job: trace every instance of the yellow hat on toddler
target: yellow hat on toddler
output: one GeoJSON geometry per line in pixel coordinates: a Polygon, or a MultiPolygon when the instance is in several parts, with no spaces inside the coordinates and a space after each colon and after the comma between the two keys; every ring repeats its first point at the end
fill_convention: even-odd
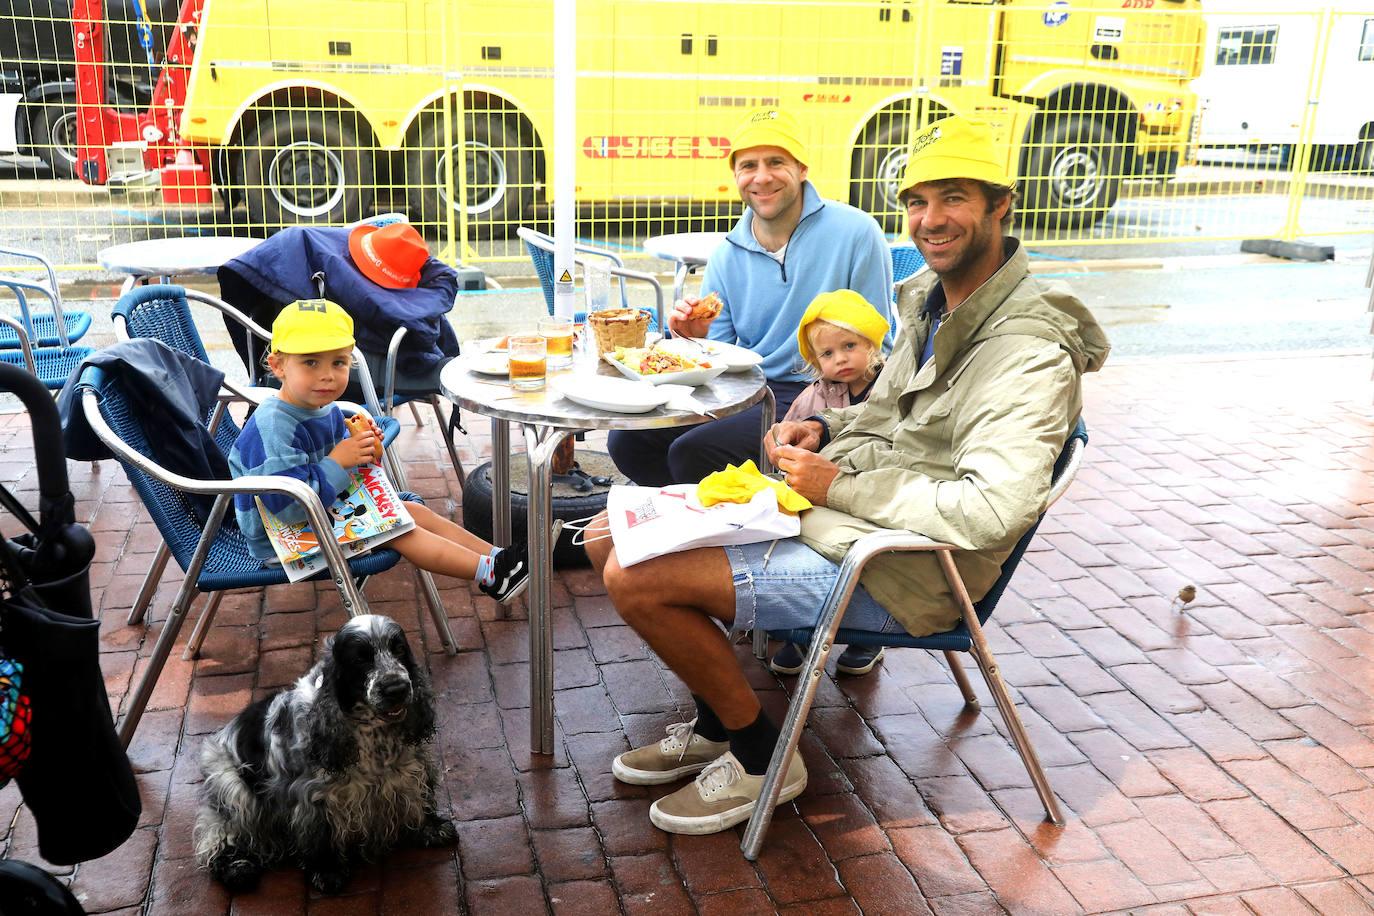
{"type": "Polygon", "coordinates": [[[858,292],[846,288],[820,294],[811,301],[802,318],[797,331],[798,348],[804,360],[814,367],[816,359],[809,340],[808,330],[813,321],[822,320],[852,332],[870,341],[875,348],[880,350],[890,327],[888,320],[858,292]]]}
{"type": "Polygon", "coordinates": [[[327,299],[306,299],[293,302],[282,309],[273,322],[271,345],[274,352],[293,354],[318,353],[353,347],[355,342],[353,319],[341,306],[327,299]]]}

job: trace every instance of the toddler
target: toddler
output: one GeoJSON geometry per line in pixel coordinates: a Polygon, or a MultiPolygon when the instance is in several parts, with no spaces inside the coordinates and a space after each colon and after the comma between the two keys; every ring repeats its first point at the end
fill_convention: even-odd
{"type": "MultiPolygon", "coordinates": [[[[274,322],[268,367],[281,382],[280,393],[264,401],[247,421],[228,459],[234,477],[265,474],[298,478],[312,487],[328,509],[349,483],[349,468],[381,460],[381,433],[374,423],[357,435],[350,435],[336,400],[348,385],[354,341],[352,318],[338,305],[328,299],[298,300],[282,310],[274,322]]],[[[408,501],[406,507],[415,522],[415,528],[385,543],[417,566],[433,573],[477,581],[482,592],[504,604],[525,591],[529,567],[524,544],[500,550],[421,504],[408,501]]],[[[276,558],[253,495],[235,495],[235,513],[253,556],[268,562],[276,558]]],[[[292,522],[304,519],[302,507],[284,495],[270,494],[259,497],[268,510],[292,522]]]]}
{"type": "MultiPolygon", "coordinates": [[[[798,347],[802,358],[816,380],[794,400],[784,419],[802,421],[827,409],[847,406],[866,400],[882,367],[882,342],[888,330],[888,321],[856,291],[837,290],[818,295],[810,304],[802,317],[797,334],[798,347]]],[[[883,649],[847,645],[837,661],[837,672],[854,675],[868,674],[883,657],[883,649]]],[[[774,672],[797,675],[803,667],[805,647],[789,643],[778,650],[769,663],[774,672]]]]}

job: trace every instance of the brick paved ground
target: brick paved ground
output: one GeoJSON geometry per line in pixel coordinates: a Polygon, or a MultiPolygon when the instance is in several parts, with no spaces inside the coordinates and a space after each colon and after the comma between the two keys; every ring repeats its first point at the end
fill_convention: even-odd
{"type": "MultiPolygon", "coordinates": [[[[463,652],[446,658],[415,607],[413,575],[400,569],[371,583],[372,607],[421,633],[444,709],[440,738],[446,798],[461,833],[457,851],[399,853],[358,873],[341,898],[318,899],[292,870],[270,874],[259,892],[231,899],[189,860],[199,741],[258,693],[288,682],[309,665],[321,635],[342,622],[334,594],[307,585],[228,597],[200,662],[171,661],[131,750],[146,805],[139,831],[115,854],[64,873],[91,913],[571,913],[936,912],[1352,913],[1374,910],[1374,510],[1370,359],[1349,357],[1118,364],[1088,382],[1087,413],[1093,436],[1084,472],[1042,528],[989,634],[1070,821],[1049,827],[996,714],[966,715],[947,672],[926,653],[894,652],[875,676],[825,682],[803,748],[813,780],[804,796],[780,813],[758,864],[741,859],[737,835],[672,839],[649,826],[646,809],[657,793],[616,784],[608,773],[613,753],[659,736],[687,699],[618,619],[589,574],[564,574],[556,590],[558,753],[550,760],[528,756],[525,623],[498,619],[493,605],[458,582],[440,583],[463,652]],[[1180,613],[1170,601],[1184,584],[1196,584],[1198,597],[1180,613]]],[[[93,573],[110,695],[121,700],[152,639],[123,620],[158,538],[113,465],[74,468],[73,489],[101,547],[93,573]]],[[[412,482],[435,506],[459,501],[426,429],[407,433],[412,482]]],[[[32,455],[24,419],[1,417],[0,479],[33,499],[32,455]]],[[[37,860],[33,826],[12,787],[0,793],[0,840],[7,856],[37,860]]],[[[790,683],[750,666],[768,709],[780,715],[790,683]]],[[[164,615],[172,589],[163,587],[154,620],[164,615]]]]}

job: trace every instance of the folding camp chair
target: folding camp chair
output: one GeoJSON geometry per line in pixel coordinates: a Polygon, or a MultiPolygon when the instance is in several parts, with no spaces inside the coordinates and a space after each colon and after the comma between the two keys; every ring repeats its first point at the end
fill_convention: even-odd
{"type": "MultiPolygon", "coordinates": [[[[647,282],[653,287],[656,299],[656,310],[651,315],[649,330],[666,329],[664,297],[661,284],[653,275],[625,268],[622,258],[613,252],[584,245],[574,244],[575,263],[584,264],[590,259],[597,258],[610,262],[610,275],[619,281],[621,307],[630,308],[626,283],[627,279],[647,282]]],[[[524,243],[539,278],[549,314],[554,315],[554,251],[555,241],[553,237],[525,227],[518,227],[517,234],[524,243]]],[[[573,320],[581,322],[585,319],[585,312],[577,312],[573,320]]]]}
{"type": "MultiPolygon", "coordinates": [[[[1052,823],[1063,824],[1063,815],[998,669],[983,630],[1043,518],[1043,514],[1020,539],[1003,565],[999,577],[982,600],[972,603],[952,557],[956,548],[907,531],[890,530],[870,533],[857,540],[846,555],[833,588],[821,610],[816,627],[775,632],[769,635],[799,644],[810,643],[803,671],[794,693],[761,792],[761,796],[747,827],[740,847],[748,860],[757,860],[782,787],[782,771],[796,749],[828,657],[834,644],[919,648],[942,651],[969,708],[977,709],[978,700],[955,651],[972,654],[1006,723],[1012,740],[1052,823]],[[843,616],[863,569],[872,558],[887,552],[935,551],[945,577],[960,607],[963,621],[948,631],[921,637],[842,629],[843,616]]],[[[1086,426],[1080,418],[1054,467],[1046,509],[1060,498],[1076,476],[1088,438],[1086,426]]],[[[755,653],[763,657],[758,641],[755,653]]]]}
{"type": "MultiPolygon", "coordinates": [[[[225,590],[288,583],[287,575],[280,566],[265,566],[249,552],[246,540],[228,511],[235,494],[285,493],[303,507],[313,528],[320,532],[333,528],[319,497],[304,482],[278,475],[260,475],[227,480],[191,479],[168,470],[156,461],[148,436],[139,420],[140,408],[116,377],[97,367],[87,366],[77,382],[83,413],[92,430],[120,461],[129,480],[157,526],[169,550],[186,573],[142,677],[127,705],[118,733],[127,748],[196,594],[205,592],[210,596],[186,650],[189,657],[198,653],[225,590]],[[213,504],[202,524],[193,497],[213,497],[213,504]]],[[[351,616],[368,612],[360,587],[367,577],[395,566],[401,555],[384,546],[346,562],[336,542],[324,537],[320,545],[346,612],[351,616]]],[[[420,570],[421,588],[440,638],[449,654],[457,652],[442,603],[430,573],[420,570]]],[[[223,399],[212,413],[209,430],[217,435],[226,406],[223,399]]],[[[418,500],[413,494],[402,494],[406,500],[418,500]]]]}
{"type": "MultiPolygon", "coordinates": [[[[31,343],[38,347],[68,347],[81,339],[91,326],[91,315],[84,311],[67,311],[63,309],[55,271],[50,261],[36,252],[0,245],[0,256],[36,262],[45,271],[46,281],[27,280],[13,273],[12,267],[0,270],[4,280],[19,301],[25,330],[31,343]],[[51,313],[31,313],[24,290],[44,296],[51,304],[51,313]]],[[[0,349],[17,349],[20,345],[18,340],[8,328],[0,328],[0,349]]]]}

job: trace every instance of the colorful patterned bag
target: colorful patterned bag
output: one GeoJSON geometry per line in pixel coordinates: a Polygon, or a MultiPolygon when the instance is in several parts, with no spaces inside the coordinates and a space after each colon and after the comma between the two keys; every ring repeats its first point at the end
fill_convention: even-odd
{"type": "Polygon", "coordinates": [[[32,747],[32,736],[30,725],[32,714],[30,699],[22,690],[22,678],[23,666],[15,659],[0,656],[0,787],[17,775],[30,755],[32,747]]]}

